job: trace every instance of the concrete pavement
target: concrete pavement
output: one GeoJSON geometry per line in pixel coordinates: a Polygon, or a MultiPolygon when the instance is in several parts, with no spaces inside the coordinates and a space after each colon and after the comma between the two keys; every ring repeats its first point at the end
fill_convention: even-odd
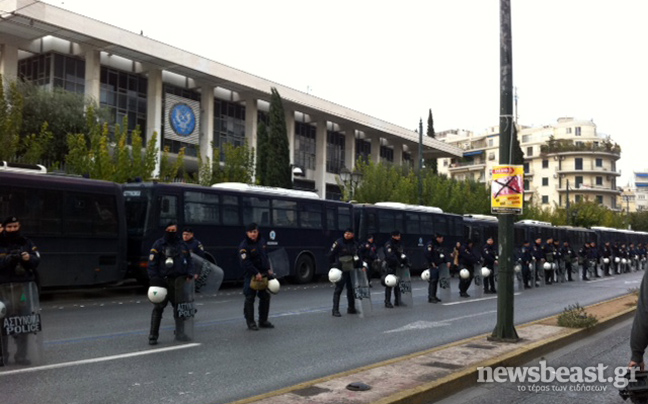
{"type": "MultiPolygon", "coordinates": [[[[477,384],[477,367],[519,366],[539,357],[633,316],[636,307],[625,307],[598,319],[598,324],[591,329],[570,329],[547,324],[546,319],[515,327],[521,340],[517,343],[502,343],[489,341],[486,334],[432,349],[311,381],[235,402],[232,404],[246,404],[250,403],[267,404],[389,404],[397,403],[422,404],[436,401],[477,384]],[[347,386],[358,381],[372,387],[366,391],[350,391],[347,386]]],[[[614,304],[622,297],[590,306],[587,310],[594,310],[597,306],[614,304]]]]}

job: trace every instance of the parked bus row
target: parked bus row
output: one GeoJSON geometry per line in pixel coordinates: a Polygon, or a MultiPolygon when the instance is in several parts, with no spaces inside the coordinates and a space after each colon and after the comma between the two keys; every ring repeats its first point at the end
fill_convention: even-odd
{"type": "MultiPolygon", "coordinates": [[[[131,277],[146,283],[146,266],[150,247],[171,220],[177,221],[181,228],[190,227],[204,246],[209,258],[223,268],[226,282],[242,280],[242,273],[237,260],[237,246],[244,235],[244,226],[253,221],[258,224],[270,252],[283,250],[288,259],[290,276],[296,283],[307,283],[329,271],[327,255],[332,244],[346,228],[353,227],[360,242],[372,233],[378,245],[385,244],[393,230],[402,231],[402,243],[415,271],[426,267],[422,246],[436,233],[444,235],[448,247],[471,238],[478,249],[490,235],[497,239],[497,220],[491,216],[447,214],[437,208],[390,202],[371,204],[357,204],[321,199],[316,193],[233,183],[216,184],[211,187],[177,183],[135,183],[123,184],[41,173],[37,176],[0,167],[0,217],[14,215],[20,218],[24,230],[39,248],[43,257],[40,281],[42,287],[72,287],[115,283],[131,277]]],[[[550,236],[569,241],[575,246],[590,241],[648,242],[648,233],[601,228],[588,229],[553,226],[549,223],[522,221],[515,224],[515,243],[518,247],[523,240],[546,239],[550,236]]]]}

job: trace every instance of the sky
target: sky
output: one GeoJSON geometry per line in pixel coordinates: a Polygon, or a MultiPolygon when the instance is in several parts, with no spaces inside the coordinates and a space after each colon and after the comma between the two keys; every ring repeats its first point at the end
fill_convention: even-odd
{"type": "MultiPolygon", "coordinates": [[[[499,123],[499,28],[499,0],[328,0],[239,0],[129,1],[47,0],[51,4],[132,31],[238,69],[319,97],[412,130],[417,129],[421,117],[426,128],[428,111],[432,110],[435,131],[466,129],[479,133],[499,123]]],[[[621,160],[616,165],[623,172],[618,185],[624,186],[631,180],[633,171],[648,169],[648,127],[644,118],[648,109],[648,22],[648,0],[512,0],[513,85],[517,88],[519,124],[529,126],[552,125],[561,117],[594,120],[599,132],[611,136],[622,148],[621,160]]]]}

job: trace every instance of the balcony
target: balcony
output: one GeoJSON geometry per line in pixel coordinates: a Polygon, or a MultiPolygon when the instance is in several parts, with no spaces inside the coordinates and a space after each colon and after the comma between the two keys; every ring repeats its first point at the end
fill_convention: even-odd
{"type": "Polygon", "coordinates": [[[558,174],[572,174],[577,173],[599,175],[606,175],[617,176],[617,177],[621,175],[620,171],[614,170],[608,167],[596,166],[594,162],[584,162],[580,168],[578,168],[573,164],[561,164],[561,167],[557,171],[558,174]]]}
{"type": "MultiPolygon", "coordinates": [[[[620,195],[621,191],[607,187],[603,186],[591,185],[585,184],[581,184],[578,186],[569,186],[569,192],[571,193],[580,194],[584,193],[593,194],[605,194],[620,195]]],[[[567,191],[566,187],[562,187],[558,189],[558,193],[566,193],[567,191]]]]}
{"type": "Polygon", "coordinates": [[[467,162],[463,162],[453,163],[448,168],[449,172],[454,173],[467,172],[481,170],[485,170],[486,166],[486,162],[480,161],[471,161],[467,162]]]}
{"type": "Polygon", "coordinates": [[[546,144],[541,146],[541,154],[548,156],[558,155],[579,154],[584,154],[591,155],[591,153],[609,155],[613,157],[620,158],[621,149],[619,145],[607,139],[595,144],[592,142],[588,142],[576,144],[571,140],[564,140],[566,139],[556,140],[551,138],[546,144]]]}

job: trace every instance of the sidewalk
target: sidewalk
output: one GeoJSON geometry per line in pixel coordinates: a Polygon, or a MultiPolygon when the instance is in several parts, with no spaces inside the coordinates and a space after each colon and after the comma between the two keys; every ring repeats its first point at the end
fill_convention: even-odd
{"type": "Polygon", "coordinates": [[[521,340],[517,343],[500,343],[487,340],[489,333],[425,351],[322,378],[235,402],[230,404],[359,404],[426,403],[441,399],[476,384],[478,367],[512,366],[521,365],[533,359],[571,343],[585,336],[606,328],[634,315],[636,298],[633,294],[621,297],[586,307],[587,314],[594,314],[600,322],[590,329],[573,329],[556,326],[556,316],[515,327],[521,340]],[[372,389],[365,391],[353,391],[346,389],[347,385],[359,382],[369,385],[372,389]]]}

